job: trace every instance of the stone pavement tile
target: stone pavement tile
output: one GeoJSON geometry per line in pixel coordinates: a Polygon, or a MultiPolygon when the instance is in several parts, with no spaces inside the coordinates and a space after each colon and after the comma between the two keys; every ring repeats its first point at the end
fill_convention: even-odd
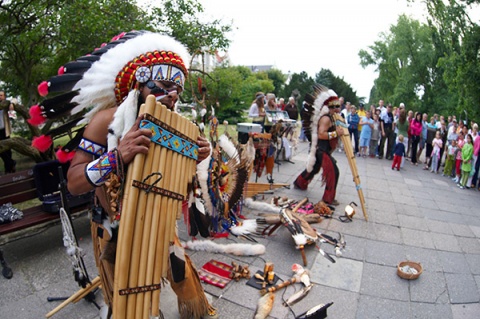
{"type": "Polygon", "coordinates": [[[422,231],[410,229],[402,228],[401,230],[402,234],[403,242],[406,245],[419,247],[430,248],[435,248],[434,242],[433,241],[431,237],[431,233],[429,232],[422,231]]]}
{"type": "Polygon", "coordinates": [[[431,194],[425,189],[423,187],[413,186],[409,186],[409,190],[410,189],[412,193],[412,197],[416,198],[417,199],[429,199],[431,198],[431,194]]]}
{"type": "Polygon", "coordinates": [[[394,196],[392,198],[393,202],[401,204],[407,203],[413,200],[414,200],[411,196],[407,196],[398,194],[394,194],[394,196]]]}
{"type": "Polygon", "coordinates": [[[434,249],[428,249],[417,247],[409,246],[405,246],[406,259],[412,261],[418,262],[422,265],[423,271],[436,272],[444,271],[440,262],[440,260],[436,250],[434,249]]]}
{"type": "Polygon", "coordinates": [[[463,237],[456,236],[457,240],[463,252],[470,254],[480,254],[480,243],[479,239],[475,238],[471,238],[463,237]]]}
{"type": "Polygon", "coordinates": [[[476,275],[480,275],[480,255],[476,254],[466,254],[466,259],[470,267],[472,274],[476,275]]]}
{"type": "Polygon", "coordinates": [[[445,276],[447,284],[451,304],[466,303],[476,303],[480,301],[480,296],[475,280],[471,274],[450,274],[446,273],[445,276]]]}
{"type": "Polygon", "coordinates": [[[410,318],[410,307],[409,302],[400,301],[374,297],[362,294],[359,299],[357,312],[356,319],[401,319],[410,318]]]}
{"type": "Polygon", "coordinates": [[[437,204],[434,200],[430,199],[417,199],[417,205],[422,208],[439,209],[439,208],[437,204]]]}
{"type": "Polygon", "coordinates": [[[462,250],[458,242],[457,237],[453,236],[454,235],[449,235],[437,233],[431,233],[431,236],[434,243],[436,249],[438,250],[445,251],[458,252],[462,252],[462,250]]]}
{"type": "MultiPolygon", "coordinates": [[[[326,304],[332,302],[334,303],[328,308],[327,313],[329,318],[338,318],[351,319],[355,318],[357,306],[358,293],[355,293],[343,290],[320,285],[314,285],[314,286],[308,295],[298,303],[294,304],[292,308],[296,316],[298,316],[303,313],[320,304],[326,304]]],[[[286,299],[294,293],[294,290],[290,286],[283,297],[286,299]]],[[[290,312],[286,318],[293,319],[296,317],[290,312]]],[[[277,293],[278,298],[282,298],[282,294],[277,293]]],[[[294,286],[298,290],[300,286],[294,286]]]]}
{"type": "Polygon", "coordinates": [[[428,231],[427,221],[423,218],[421,218],[413,216],[409,216],[401,214],[399,214],[398,217],[399,222],[401,227],[406,228],[415,229],[424,231],[428,231]]]}
{"type": "MultiPolygon", "coordinates": [[[[24,298],[13,301],[9,303],[8,307],[1,307],[1,314],[2,318],[44,318],[46,314],[54,308],[51,304],[47,304],[47,300],[41,300],[37,295],[33,294],[24,298]]],[[[63,314],[71,312],[71,308],[67,309],[64,308],[63,314]]],[[[82,317],[83,318],[95,318],[93,317],[82,317]]],[[[98,314],[98,310],[96,313],[98,314]]]]}
{"type": "Polygon", "coordinates": [[[365,256],[365,260],[370,263],[382,265],[397,266],[400,261],[405,260],[405,250],[403,246],[386,242],[371,240],[366,240],[365,256]]]}
{"type": "MultiPolygon", "coordinates": [[[[7,293],[2,293],[0,300],[0,309],[9,307],[12,302],[25,298],[32,293],[32,287],[30,283],[31,278],[26,276],[25,272],[17,266],[19,262],[13,261],[12,263],[12,259],[7,259],[8,265],[13,271],[13,276],[10,280],[6,280],[4,277],[0,277],[0,292],[9,292],[7,293]]],[[[8,255],[3,255],[7,258],[8,258],[8,255]]]]}
{"type": "Polygon", "coordinates": [[[332,263],[321,255],[318,255],[317,258],[311,268],[310,273],[311,281],[318,284],[354,292],[359,292],[362,278],[363,268],[363,262],[361,262],[345,258],[337,258],[336,263],[332,263]]]}
{"type": "Polygon", "coordinates": [[[386,225],[374,223],[369,223],[368,226],[367,238],[380,241],[385,241],[387,242],[400,244],[403,243],[402,235],[400,227],[396,226],[386,225]]]}
{"type": "Polygon", "coordinates": [[[405,301],[409,301],[409,282],[397,276],[396,271],[396,267],[382,266],[365,262],[363,268],[362,282],[360,292],[363,295],[368,295],[386,299],[405,301]]]}
{"type": "Polygon", "coordinates": [[[451,225],[450,223],[434,220],[429,219],[428,221],[427,219],[427,224],[430,231],[432,232],[444,234],[453,235],[454,234],[452,230],[451,225]]]}
{"type": "Polygon", "coordinates": [[[329,226],[329,231],[336,232],[341,232],[341,233],[359,237],[365,237],[368,229],[368,223],[363,220],[362,221],[363,217],[357,217],[358,213],[354,217],[353,222],[345,223],[342,222],[337,219],[332,219],[329,226]]]}
{"type": "Polygon", "coordinates": [[[362,263],[365,259],[365,250],[366,240],[365,238],[348,235],[345,235],[346,245],[345,250],[341,253],[343,254],[342,256],[346,258],[362,261],[362,263]]]}
{"type": "Polygon", "coordinates": [[[404,179],[405,183],[405,184],[413,186],[419,187],[423,186],[422,182],[417,179],[407,178],[404,179]]]}
{"type": "Polygon", "coordinates": [[[471,237],[471,238],[475,237],[475,235],[472,230],[468,225],[459,224],[455,223],[450,223],[450,228],[451,228],[454,235],[458,236],[467,237],[471,237]]]}
{"type": "Polygon", "coordinates": [[[410,280],[410,295],[411,301],[419,302],[432,303],[448,303],[448,295],[446,283],[445,278],[443,272],[439,272],[425,271],[415,280],[410,280]]]}
{"type": "Polygon", "coordinates": [[[426,219],[433,220],[441,221],[449,223],[458,223],[467,224],[467,222],[461,219],[461,215],[458,214],[454,212],[448,212],[436,209],[424,209],[423,213],[426,219]]]}
{"type": "MultiPolygon", "coordinates": [[[[219,318],[252,318],[254,314],[255,310],[249,307],[247,307],[243,304],[241,304],[235,299],[232,301],[222,298],[215,302],[213,306],[217,309],[217,313],[219,314],[219,318]]],[[[170,319],[169,317],[165,317],[166,319],[170,319]]],[[[256,308],[256,303],[255,306],[256,308]]]]}
{"type": "Polygon", "coordinates": [[[440,262],[443,268],[444,272],[448,273],[463,274],[470,274],[471,272],[470,268],[464,254],[462,253],[458,253],[442,251],[437,251],[438,257],[439,255],[440,262]]]}
{"type": "Polygon", "coordinates": [[[479,226],[469,225],[470,229],[471,229],[475,236],[475,237],[480,238],[480,228],[479,226]]]}
{"type": "Polygon", "coordinates": [[[371,210],[369,210],[369,221],[380,224],[382,224],[394,226],[399,226],[400,224],[398,220],[397,213],[388,210],[374,211],[374,214],[371,213],[371,210]]]}
{"type": "Polygon", "coordinates": [[[375,200],[367,201],[368,209],[374,210],[376,211],[383,212],[385,211],[393,213],[394,212],[394,208],[395,206],[393,202],[387,199],[385,194],[381,194],[381,199],[377,200],[375,200]]]}
{"type": "Polygon", "coordinates": [[[447,181],[438,179],[433,179],[433,183],[438,186],[441,187],[446,188],[450,186],[450,183],[447,183],[447,181]]]}
{"type": "Polygon", "coordinates": [[[459,304],[451,305],[452,315],[453,313],[453,319],[477,319],[479,318],[480,308],[480,304],[476,303],[474,304],[459,304]]]}
{"type": "Polygon", "coordinates": [[[447,319],[453,319],[452,311],[450,305],[446,304],[437,304],[421,303],[413,302],[410,304],[411,312],[411,318],[414,319],[438,318],[447,319]]]}
{"type": "Polygon", "coordinates": [[[395,203],[395,212],[398,214],[402,214],[412,216],[420,217],[424,217],[424,213],[423,212],[425,209],[418,207],[418,206],[415,201],[412,201],[408,203],[399,204],[401,203],[395,203]]]}

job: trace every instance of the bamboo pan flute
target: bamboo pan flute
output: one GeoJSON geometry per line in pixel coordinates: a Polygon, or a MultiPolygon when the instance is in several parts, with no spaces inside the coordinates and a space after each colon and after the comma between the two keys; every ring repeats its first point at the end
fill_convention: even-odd
{"type": "Polygon", "coordinates": [[[358,171],[355,158],[355,154],[354,154],[349,133],[347,128],[340,124],[345,124],[345,120],[338,113],[333,116],[335,117],[336,125],[342,127],[344,133],[340,137],[344,145],[345,154],[346,154],[356,187],[357,191],[361,204],[364,217],[367,222],[368,220],[368,214],[366,208],[365,201],[358,171]]]}
{"type": "MultiPolygon", "coordinates": [[[[176,193],[186,197],[188,182],[192,180],[197,165],[195,160],[160,145],[152,141],[148,154],[137,154],[128,170],[125,186],[117,248],[113,297],[113,319],[141,319],[159,316],[160,298],[160,286],[163,279],[167,277],[169,248],[173,243],[175,234],[176,216],[181,209],[182,199],[176,199],[158,194],[153,191],[147,192],[131,185],[137,181],[176,193]],[[141,292],[124,294],[122,290],[140,288],[141,292]],[[154,287],[154,289],[142,289],[142,287],[154,287]]],[[[193,141],[196,141],[199,133],[198,127],[187,119],[167,109],[164,105],[157,103],[154,96],[150,95],[140,109],[140,114],[149,114],[162,123],[167,124],[183,134],[193,141]]]]}

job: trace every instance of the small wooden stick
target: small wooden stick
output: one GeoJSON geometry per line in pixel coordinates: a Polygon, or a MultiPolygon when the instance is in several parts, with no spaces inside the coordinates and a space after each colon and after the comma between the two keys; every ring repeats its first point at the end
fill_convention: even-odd
{"type": "Polygon", "coordinates": [[[278,290],[286,287],[298,281],[298,278],[296,277],[292,277],[292,278],[277,285],[266,289],[263,289],[260,291],[261,295],[264,295],[269,292],[274,292],[278,290]]]}

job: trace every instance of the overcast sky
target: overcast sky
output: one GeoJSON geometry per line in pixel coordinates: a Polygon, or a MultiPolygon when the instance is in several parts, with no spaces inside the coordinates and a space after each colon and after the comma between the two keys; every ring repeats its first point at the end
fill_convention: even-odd
{"type": "Polygon", "coordinates": [[[366,49],[378,39],[381,32],[387,32],[392,24],[396,24],[398,16],[403,13],[422,21],[424,14],[424,6],[419,1],[414,8],[408,5],[406,0],[337,0],[333,1],[317,0],[272,1],[268,0],[199,0],[205,10],[206,15],[228,21],[233,21],[235,29],[231,35],[232,43],[228,53],[232,65],[273,65],[285,73],[298,73],[304,70],[312,77],[323,68],[328,69],[351,85],[358,95],[368,98],[374,80],[377,76],[374,67],[362,69],[358,53],[361,49],[366,49]]]}

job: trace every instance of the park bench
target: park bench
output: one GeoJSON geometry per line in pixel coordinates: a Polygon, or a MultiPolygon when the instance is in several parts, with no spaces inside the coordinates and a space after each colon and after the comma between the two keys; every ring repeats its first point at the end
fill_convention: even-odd
{"type": "MultiPolygon", "coordinates": [[[[0,244],[3,244],[14,238],[20,238],[26,234],[60,221],[60,217],[58,213],[53,213],[45,210],[44,204],[40,201],[34,174],[34,168],[14,173],[0,176],[0,206],[4,204],[10,203],[14,206],[19,206],[15,204],[23,203],[31,201],[32,205],[27,208],[19,208],[23,213],[23,218],[18,220],[0,225],[0,244]]],[[[86,211],[91,206],[90,201],[86,201],[81,204],[74,207],[69,208],[71,216],[80,214],[86,211]]],[[[0,261],[3,267],[2,272],[5,277],[11,276],[12,274],[5,261],[2,251],[0,249],[0,261]]],[[[59,181],[52,177],[52,180],[43,182],[59,185],[59,181]]]]}

